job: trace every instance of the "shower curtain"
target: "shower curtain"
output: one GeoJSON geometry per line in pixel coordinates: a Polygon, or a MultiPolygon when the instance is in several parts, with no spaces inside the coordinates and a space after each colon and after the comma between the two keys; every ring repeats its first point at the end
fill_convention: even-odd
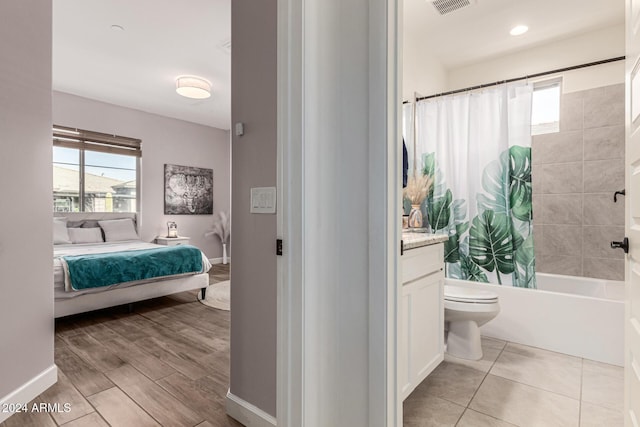
{"type": "MultiPolygon", "coordinates": [[[[531,116],[532,86],[525,84],[499,86],[477,92],[428,99],[417,103],[414,128],[411,103],[404,107],[404,127],[410,159],[416,156],[418,173],[431,175],[435,182],[421,208],[430,232],[447,233],[449,237],[445,244],[446,277],[531,288],[535,288],[535,260],[532,230],[531,142],[531,116]],[[412,141],[414,129],[416,134],[415,153],[412,141]]],[[[414,164],[410,161],[410,175],[414,164]]]]}

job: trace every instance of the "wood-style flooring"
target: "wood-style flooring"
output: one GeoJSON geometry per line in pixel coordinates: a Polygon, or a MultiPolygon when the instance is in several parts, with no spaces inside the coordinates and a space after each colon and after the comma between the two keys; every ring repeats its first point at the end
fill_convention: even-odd
{"type": "MultiPolygon", "coordinates": [[[[242,425],[225,414],[225,399],[229,382],[229,312],[214,309],[197,302],[195,290],[134,304],[132,313],[125,307],[114,308],[58,319],[55,328],[55,357],[59,378],[58,383],[30,403],[70,404],[70,412],[33,412],[17,413],[0,425],[4,427],[52,426],[79,427],[121,426],[126,427],[162,426],[173,427],[238,427],[242,425]]],[[[211,283],[229,279],[229,265],[215,265],[210,273],[211,283]]]]}

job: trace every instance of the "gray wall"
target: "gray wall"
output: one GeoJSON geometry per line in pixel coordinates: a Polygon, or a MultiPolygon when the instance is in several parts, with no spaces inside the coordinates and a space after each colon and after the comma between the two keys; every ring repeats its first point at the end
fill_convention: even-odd
{"type": "Polygon", "coordinates": [[[40,0],[5,0],[0,3],[0,108],[0,181],[2,185],[2,196],[0,200],[0,291],[0,399],[11,393],[53,365],[53,338],[54,332],[53,309],[52,242],[51,90],[51,2],[40,0]]]}
{"type": "Polygon", "coordinates": [[[233,394],[274,416],[276,409],[276,260],[275,250],[276,230],[276,215],[249,214],[250,187],[276,186],[276,84],[277,0],[233,0],[232,5],[232,123],[245,122],[245,135],[232,139],[232,214],[233,232],[231,237],[234,251],[231,273],[233,284],[231,291],[231,368],[230,389],[233,394]]]}
{"type": "Polygon", "coordinates": [[[534,233],[536,252],[536,271],[541,272],[609,279],[624,280],[624,254],[622,250],[612,250],[609,246],[611,240],[621,240],[624,236],[624,214],[625,198],[620,196],[617,203],[613,202],[613,192],[624,188],[625,131],[624,126],[624,84],[619,84],[561,95],[560,132],[535,136],[532,141],[534,233]]]}
{"type": "Polygon", "coordinates": [[[141,228],[140,233],[142,240],[151,241],[158,235],[167,235],[166,222],[173,219],[178,225],[179,234],[190,237],[190,243],[202,249],[209,258],[217,258],[222,256],[221,244],[217,238],[205,238],[204,233],[212,227],[213,215],[164,215],[164,164],[168,163],[214,169],[214,212],[230,210],[230,139],[228,131],[161,116],[60,92],[53,92],[53,123],[60,125],[142,139],[141,187],[141,228]]]}

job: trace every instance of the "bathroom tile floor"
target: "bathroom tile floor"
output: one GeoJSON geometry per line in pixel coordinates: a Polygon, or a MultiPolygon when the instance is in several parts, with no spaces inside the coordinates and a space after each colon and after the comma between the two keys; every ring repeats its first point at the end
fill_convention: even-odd
{"type": "Polygon", "coordinates": [[[484,337],[482,343],[484,358],[478,361],[469,361],[445,355],[445,361],[404,401],[404,427],[448,426],[467,427],[503,427],[507,426],[536,427],[570,426],[581,427],[610,427],[623,426],[623,368],[540,349],[484,337]]]}

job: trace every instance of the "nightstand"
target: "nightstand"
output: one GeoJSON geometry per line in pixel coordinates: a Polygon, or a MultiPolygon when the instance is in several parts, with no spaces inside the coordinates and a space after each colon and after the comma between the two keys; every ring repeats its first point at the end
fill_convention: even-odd
{"type": "Polygon", "coordinates": [[[189,244],[190,237],[189,239],[189,237],[179,236],[181,237],[171,238],[162,236],[158,236],[155,240],[156,244],[169,246],[184,245],[189,244]]]}

